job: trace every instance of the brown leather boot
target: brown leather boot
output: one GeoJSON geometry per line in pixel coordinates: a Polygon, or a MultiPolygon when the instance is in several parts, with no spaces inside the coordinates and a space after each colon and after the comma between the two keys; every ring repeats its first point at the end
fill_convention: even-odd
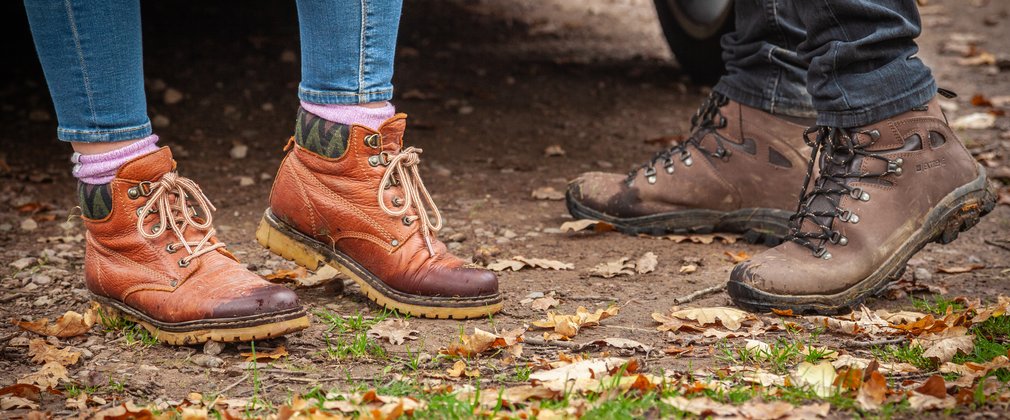
{"type": "Polygon", "coordinates": [[[407,116],[399,114],[388,120],[376,131],[356,125],[350,127],[326,121],[300,110],[296,134],[285,149],[288,153],[280,166],[270,197],[270,204],[257,232],[258,241],[273,252],[312,270],[327,263],[357,282],[367,297],[382,306],[416,316],[459,319],[479,317],[499,311],[502,306],[497,277],[491,272],[469,266],[451,254],[435,236],[443,221],[418,173],[420,149],[401,147],[407,116]]]}
{"type": "MultiPolygon", "coordinates": [[[[995,207],[995,193],[986,178],[985,170],[978,165],[950,128],[935,98],[926,105],[889,119],[857,129],[817,127],[808,130],[818,150],[820,174],[804,195],[786,242],[736,266],[732,272],[727,291],[736,304],[750,310],[791,309],[796,313],[843,313],[901,276],[909,259],[929,242],[950,243],[962,231],[969,229],[995,207]]],[[[808,173],[813,171],[815,158],[812,154],[808,173]]]]}
{"type": "Polygon", "coordinates": [[[208,341],[243,341],[276,337],[306,328],[309,321],[294,292],[282,286],[272,284],[245,269],[215,236],[211,215],[212,206],[195,182],[177,175],[170,150],[164,147],[157,151],[134,160],[121,167],[107,190],[111,198],[111,212],[101,219],[84,218],[87,234],[85,277],[87,286],[100,302],[142,325],[161,341],[171,344],[192,344],[208,341]]]}
{"type": "Polygon", "coordinates": [[[775,245],[788,231],[789,217],[795,209],[809,151],[802,138],[804,126],[733,101],[714,92],[692,118],[693,132],[691,137],[680,144],[658,153],[648,162],[626,175],[594,172],[584,174],[570,184],[566,198],[568,209],[574,217],[600,220],[612,224],[620,231],[631,234],[706,233],[713,231],[743,233],[749,242],[763,241],[775,245]]]}

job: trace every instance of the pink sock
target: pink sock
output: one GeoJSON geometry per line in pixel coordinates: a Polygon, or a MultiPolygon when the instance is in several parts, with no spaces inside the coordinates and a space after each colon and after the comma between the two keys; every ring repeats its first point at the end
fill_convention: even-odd
{"type": "Polygon", "coordinates": [[[385,121],[394,116],[395,112],[395,107],[390,103],[386,101],[385,106],[377,108],[372,108],[356,105],[348,105],[330,104],[326,105],[310,103],[301,100],[301,107],[307,111],[326,120],[341,124],[347,125],[358,124],[376,130],[385,121]]]}
{"type": "Polygon", "coordinates": [[[158,150],[156,144],[159,139],[157,135],[151,135],[124,147],[104,153],[84,155],[76,152],[71,156],[71,161],[74,165],[72,172],[75,177],[83,183],[97,185],[111,182],[119,168],[126,163],[136,158],[158,150]]]}

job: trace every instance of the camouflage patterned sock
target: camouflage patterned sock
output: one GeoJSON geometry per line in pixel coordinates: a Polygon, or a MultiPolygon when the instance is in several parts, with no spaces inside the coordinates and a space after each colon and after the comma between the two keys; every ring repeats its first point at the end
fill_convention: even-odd
{"type": "Polygon", "coordinates": [[[350,126],[332,122],[299,108],[297,116],[295,131],[295,141],[300,146],[322,156],[330,158],[340,158],[347,148],[350,126]]]}
{"type": "Polygon", "coordinates": [[[90,184],[83,182],[79,182],[77,190],[80,205],[84,217],[95,220],[103,219],[111,213],[112,203],[112,198],[109,184],[90,184]]]}

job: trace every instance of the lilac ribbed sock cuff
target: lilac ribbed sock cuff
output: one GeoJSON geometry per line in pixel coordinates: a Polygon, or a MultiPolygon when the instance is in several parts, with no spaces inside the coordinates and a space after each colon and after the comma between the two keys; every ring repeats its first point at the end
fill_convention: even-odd
{"type": "Polygon", "coordinates": [[[70,159],[74,166],[72,172],[75,177],[83,183],[96,185],[109,183],[115,176],[118,169],[126,163],[136,158],[158,150],[156,144],[159,139],[157,135],[151,135],[124,147],[104,153],[83,155],[75,152],[70,159]]]}
{"type": "Polygon", "coordinates": [[[358,124],[376,130],[385,121],[394,116],[395,112],[395,108],[391,103],[386,102],[385,106],[377,108],[370,108],[357,105],[321,104],[315,104],[301,101],[301,107],[307,111],[326,120],[341,124],[347,125],[358,124]]]}

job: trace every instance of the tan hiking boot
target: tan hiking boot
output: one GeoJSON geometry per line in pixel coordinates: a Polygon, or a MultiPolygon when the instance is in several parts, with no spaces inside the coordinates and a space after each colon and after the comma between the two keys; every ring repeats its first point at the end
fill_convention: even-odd
{"type": "Polygon", "coordinates": [[[407,118],[401,113],[387,121],[376,131],[359,125],[349,126],[333,123],[301,110],[299,114],[295,137],[288,143],[288,153],[281,165],[271,192],[270,205],[257,232],[257,240],[271,251],[312,270],[327,263],[352,278],[369,298],[384,307],[416,316],[459,319],[480,317],[499,311],[503,305],[496,276],[491,272],[471,266],[451,254],[435,234],[442,224],[441,216],[418,173],[420,149],[401,146],[407,118]]]}
{"type": "Polygon", "coordinates": [[[105,216],[99,219],[84,218],[87,234],[85,277],[87,286],[100,302],[143,326],[161,341],[171,344],[192,344],[208,341],[243,341],[271,338],[307,328],[309,320],[295,293],[285,287],[270,283],[243,267],[214,235],[211,214],[213,207],[195,182],[177,175],[170,150],[165,147],[134,160],[120,168],[114,180],[99,193],[109,198],[105,216]]]}
{"type": "Polygon", "coordinates": [[[570,184],[566,197],[569,211],[576,219],[596,219],[612,224],[620,231],[631,234],[704,233],[713,231],[743,233],[749,242],[763,241],[775,245],[788,231],[789,218],[795,210],[809,150],[802,137],[804,126],[733,101],[717,93],[712,93],[692,119],[693,135],[679,145],[658,153],[648,162],[626,175],[594,172],[584,174],[570,184]]]}
{"type": "MultiPolygon", "coordinates": [[[[791,309],[796,313],[837,313],[847,311],[901,276],[909,259],[929,242],[950,243],[962,231],[969,229],[995,207],[995,194],[988,182],[983,168],[978,165],[948,125],[937,101],[933,99],[926,105],[889,119],[857,129],[818,127],[807,132],[816,135],[820,174],[805,192],[786,242],[734,267],[728,286],[728,293],[736,304],[750,310],[791,309]]],[[[815,170],[813,157],[808,172],[815,170]]]]}

